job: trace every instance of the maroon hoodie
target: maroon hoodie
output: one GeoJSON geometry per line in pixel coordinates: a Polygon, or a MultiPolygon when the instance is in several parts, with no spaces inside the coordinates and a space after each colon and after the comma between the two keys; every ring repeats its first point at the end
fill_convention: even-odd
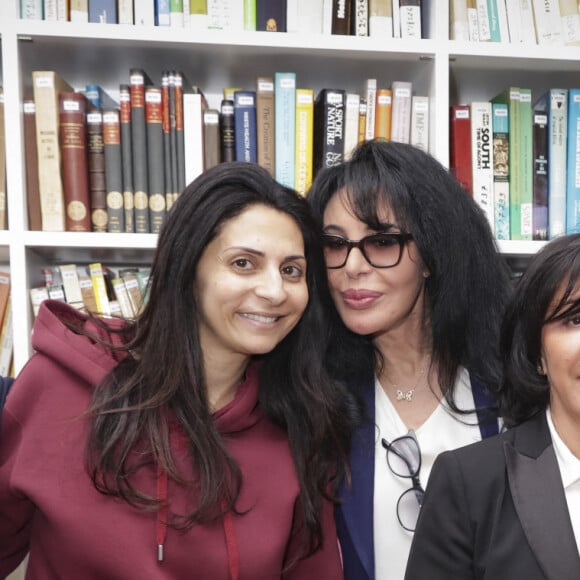
{"type": "MultiPolygon", "coordinates": [[[[84,336],[72,332],[62,322],[63,317],[86,321],[85,316],[63,303],[48,301],[41,308],[33,329],[34,354],[13,385],[4,410],[0,450],[0,578],[12,571],[30,550],[27,579],[101,580],[142,579],[258,580],[279,578],[312,580],[341,579],[342,574],[331,505],[325,501],[323,514],[324,548],[282,574],[287,562],[293,560],[299,548],[299,487],[286,434],[266,419],[259,410],[256,369],[250,369],[234,400],[213,416],[216,426],[241,469],[243,480],[237,508],[241,515],[229,514],[214,523],[182,531],[164,525],[164,513],[143,511],[96,491],[85,469],[84,455],[88,426],[83,416],[95,385],[117,364],[108,351],[84,336]]],[[[141,469],[135,484],[147,494],[167,499],[172,511],[179,514],[192,507],[192,493],[154,470],[141,469]]],[[[185,438],[176,422],[170,437],[175,464],[185,476],[192,475],[185,438]]]]}

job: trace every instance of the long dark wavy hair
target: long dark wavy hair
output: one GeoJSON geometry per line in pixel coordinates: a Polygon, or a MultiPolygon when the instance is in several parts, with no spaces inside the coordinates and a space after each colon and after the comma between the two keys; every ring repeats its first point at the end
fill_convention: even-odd
{"type": "Polygon", "coordinates": [[[525,271],[517,284],[514,295],[508,307],[502,327],[501,340],[501,350],[504,373],[499,395],[500,412],[507,427],[511,427],[519,424],[546,409],[550,398],[550,387],[546,375],[537,369],[541,361],[542,341],[542,328],[546,324],[580,315],[580,299],[571,297],[580,285],[580,233],[555,238],[532,257],[525,271]]]}
{"type": "Polygon", "coordinates": [[[207,245],[219,232],[222,225],[253,205],[265,205],[291,216],[302,232],[307,262],[308,305],[299,323],[270,353],[261,356],[259,403],[265,415],[287,432],[300,486],[300,497],[305,525],[305,552],[312,553],[322,542],[321,508],[323,496],[335,498],[329,481],[348,472],[347,462],[350,433],[346,395],[324,370],[323,359],[331,328],[320,303],[328,299],[323,255],[320,247],[319,230],[306,201],[293,191],[279,184],[263,169],[255,164],[235,162],[221,164],[205,172],[185,189],[169,213],[160,233],[152,268],[149,302],[137,320],[129,323],[123,332],[131,338],[121,348],[127,355],[96,389],[90,410],[91,428],[87,446],[87,462],[95,487],[103,493],[119,497],[132,505],[145,509],[160,509],[159,502],[134,486],[133,475],[145,466],[156,465],[176,481],[199,489],[199,501],[189,513],[173,515],[173,526],[186,528],[211,521],[234,508],[243,476],[212,421],[205,388],[201,348],[198,337],[199,311],[193,291],[198,263],[207,245]],[[191,462],[197,478],[196,482],[185,481],[173,462],[169,439],[170,416],[177,420],[188,439],[191,462]],[[135,449],[143,460],[135,464],[135,449]]]}
{"type": "MultiPolygon", "coordinates": [[[[383,202],[388,205],[402,231],[411,233],[420,255],[430,274],[426,281],[426,297],[431,330],[432,362],[437,365],[439,383],[450,406],[457,411],[453,396],[459,366],[468,367],[472,379],[478,380],[492,390],[497,390],[501,376],[498,347],[500,323],[512,286],[507,265],[498,253],[488,221],[480,208],[445,168],[432,156],[410,145],[382,140],[370,140],[357,147],[348,162],[318,172],[307,198],[321,221],[328,202],[340,190],[345,189],[354,215],[374,231],[384,229],[378,214],[383,202]]],[[[368,374],[368,361],[378,371],[383,363],[379,352],[374,352],[370,338],[358,338],[344,329],[335,331],[334,354],[329,360],[349,360],[350,374],[368,374]]],[[[345,365],[340,364],[332,372],[341,376],[345,365]]]]}

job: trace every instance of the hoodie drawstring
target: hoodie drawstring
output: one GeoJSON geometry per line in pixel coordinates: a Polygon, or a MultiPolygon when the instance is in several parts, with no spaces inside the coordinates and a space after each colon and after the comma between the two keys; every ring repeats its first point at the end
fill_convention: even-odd
{"type": "MultiPolygon", "coordinates": [[[[156,514],[156,530],[157,558],[160,563],[164,560],[164,550],[167,534],[168,508],[167,494],[168,480],[167,473],[159,465],[157,468],[157,498],[160,502],[160,508],[156,514]]],[[[240,559],[234,526],[233,517],[231,511],[225,511],[227,507],[225,500],[221,503],[224,514],[222,519],[226,542],[226,548],[228,556],[228,567],[231,580],[239,580],[240,563],[240,559]]]]}
{"type": "Polygon", "coordinates": [[[238,547],[235,532],[233,519],[231,511],[225,511],[226,504],[225,499],[222,503],[222,508],[225,512],[222,520],[226,539],[226,547],[228,555],[228,566],[231,580],[238,580],[239,578],[240,560],[238,547]]]}
{"type": "Polygon", "coordinates": [[[156,532],[157,554],[157,558],[160,563],[164,560],[164,547],[167,534],[168,507],[167,496],[167,489],[168,479],[166,471],[159,466],[157,468],[157,498],[160,502],[160,508],[156,514],[156,532]]]}

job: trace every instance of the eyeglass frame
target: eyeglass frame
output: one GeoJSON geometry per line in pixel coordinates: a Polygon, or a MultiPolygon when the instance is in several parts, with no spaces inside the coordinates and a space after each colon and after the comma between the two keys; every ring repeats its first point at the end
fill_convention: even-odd
{"type": "Polygon", "coordinates": [[[398,521],[402,528],[410,532],[414,532],[416,528],[416,524],[412,529],[403,524],[400,514],[400,504],[403,498],[411,492],[414,492],[419,506],[419,510],[421,509],[425,491],[421,484],[419,477],[422,461],[421,449],[417,440],[411,430],[408,434],[404,435],[389,442],[384,438],[381,438],[381,443],[386,452],[386,458],[388,467],[395,476],[412,480],[412,486],[403,492],[399,497],[397,501],[397,507],[396,511],[398,521]],[[407,458],[396,450],[393,446],[396,442],[405,439],[411,439],[416,445],[418,453],[418,465],[416,469],[412,470],[407,458]],[[403,461],[409,469],[409,475],[400,474],[395,471],[389,462],[388,455],[389,451],[393,453],[403,461]],[[421,498],[417,497],[418,492],[421,498]]]}
{"type": "Polygon", "coordinates": [[[323,241],[326,239],[339,239],[346,244],[347,250],[344,262],[338,266],[330,266],[326,265],[327,269],[338,269],[343,268],[346,264],[353,248],[357,248],[361,253],[369,265],[375,268],[386,269],[396,267],[400,262],[402,257],[403,249],[406,243],[413,239],[413,234],[405,232],[380,232],[363,237],[358,240],[351,240],[338,234],[331,234],[325,233],[322,235],[323,241]],[[364,245],[367,240],[383,236],[397,239],[399,246],[399,253],[398,258],[395,263],[388,266],[380,266],[373,264],[365,252],[364,245]]]}

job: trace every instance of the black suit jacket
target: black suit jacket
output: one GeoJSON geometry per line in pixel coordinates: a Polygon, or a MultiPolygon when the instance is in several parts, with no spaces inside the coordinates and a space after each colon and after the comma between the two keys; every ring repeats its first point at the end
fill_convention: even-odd
{"type": "Polygon", "coordinates": [[[437,458],[431,473],[404,580],[580,580],[580,558],[574,536],[558,466],[545,415],[540,413],[529,421],[496,437],[442,454],[437,458]]]}

